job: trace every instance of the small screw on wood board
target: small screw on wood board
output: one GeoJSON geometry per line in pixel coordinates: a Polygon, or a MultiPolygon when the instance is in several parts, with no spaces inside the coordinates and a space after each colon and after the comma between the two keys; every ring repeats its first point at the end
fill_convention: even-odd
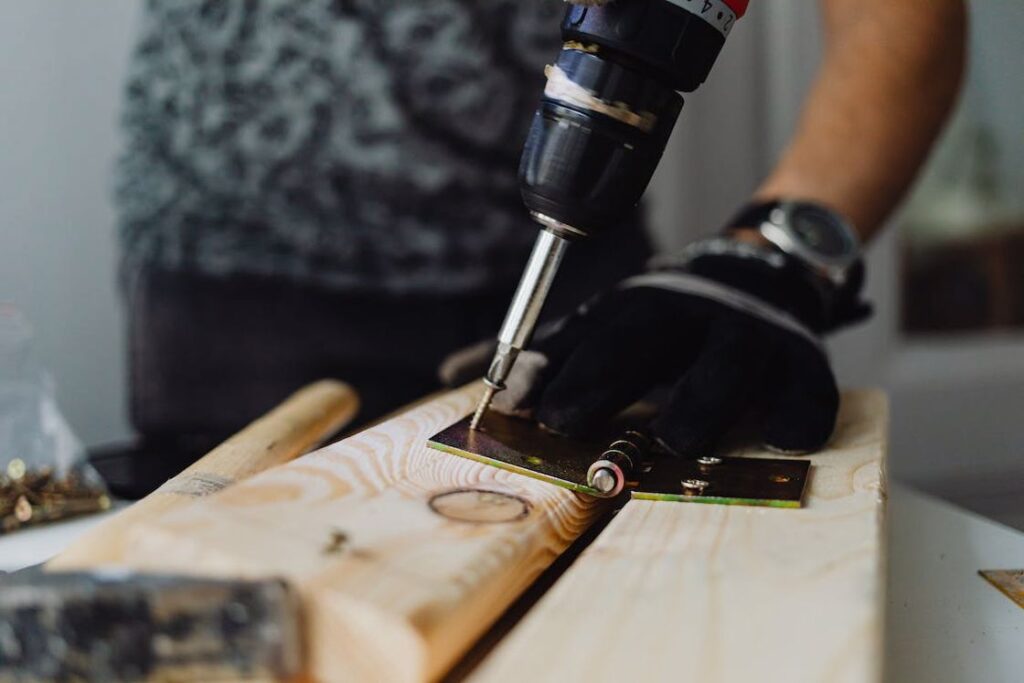
{"type": "Polygon", "coordinates": [[[343,551],[349,540],[347,533],[339,529],[335,529],[331,531],[329,540],[323,550],[324,554],[334,554],[343,551]]]}

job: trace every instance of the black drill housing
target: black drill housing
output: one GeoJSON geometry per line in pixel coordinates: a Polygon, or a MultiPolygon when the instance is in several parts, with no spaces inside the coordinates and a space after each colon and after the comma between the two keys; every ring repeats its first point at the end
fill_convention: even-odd
{"type": "MultiPolygon", "coordinates": [[[[620,223],[640,200],[660,160],[684,101],[677,91],[691,92],[704,82],[725,40],[723,33],[697,15],[667,0],[619,0],[603,7],[569,6],[561,25],[562,35],[567,44],[555,64],[571,81],[586,89],[597,99],[641,116],[652,125],[638,126],[577,103],[543,96],[524,147],[519,173],[522,197],[527,208],[572,229],[556,226],[552,229],[567,238],[586,236],[620,223]]],[[[699,7],[703,0],[687,0],[699,7]]]]}

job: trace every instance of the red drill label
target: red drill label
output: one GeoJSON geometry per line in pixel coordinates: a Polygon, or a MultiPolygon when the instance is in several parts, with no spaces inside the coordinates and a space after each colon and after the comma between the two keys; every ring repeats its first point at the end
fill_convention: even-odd
{"type": "Polygon", "coordinates": [[[744,14],[749,4],[749,0],[667,0],[671,3],[699,17],[715,28],[726,37],[729,33],[736,20],[744,14]]]}

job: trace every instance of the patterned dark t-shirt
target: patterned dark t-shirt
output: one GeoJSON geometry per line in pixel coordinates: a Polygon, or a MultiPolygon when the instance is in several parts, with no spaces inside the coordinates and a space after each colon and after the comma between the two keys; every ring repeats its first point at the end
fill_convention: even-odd
{"type": "Polygon", "coordinates": [[[506,285],[518,276],[535,233],[519,197],[516,174],[521,145],[543,84],[543,65],[556,57],[561,1],[549,0],[149,0],[131,66],[124,119],[127,143],[117,175],[125,272],[152,265],[209,274],[281,274],[299,281],[361,291],[458,293],[506,285]]]}

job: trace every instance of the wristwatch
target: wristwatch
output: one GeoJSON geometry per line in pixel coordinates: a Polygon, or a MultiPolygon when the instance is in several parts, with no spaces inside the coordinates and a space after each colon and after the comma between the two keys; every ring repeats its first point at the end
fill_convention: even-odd
{"type": "Polygon", "coordinates": [[[729,232],[745,228],[757,230],[768,242],[838,288],[845,283],[851,269],[860,259],[859,241],[849,221],[840,214],[820,204],[802,201],[782,200],[748,204],[725,227],[729,232]]]}

